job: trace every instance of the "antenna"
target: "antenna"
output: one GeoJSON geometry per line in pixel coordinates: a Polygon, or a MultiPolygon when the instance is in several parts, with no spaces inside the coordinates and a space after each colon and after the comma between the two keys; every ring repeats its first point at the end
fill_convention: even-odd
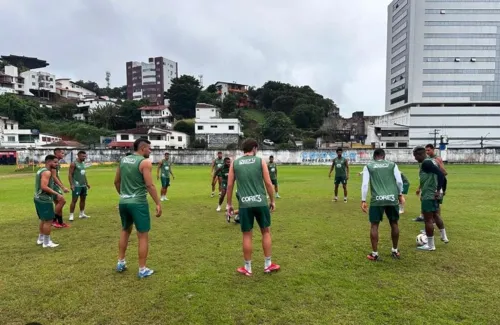
{"type": "Polygon", "coordinates": [[[105,77],[107,88],[110,88],[110,81],[111,73],[108,71],[106,71],[106,79],[105,77]]]}
{"type": "Polygon", "coordinates": [[[198,75],[200,83],[200,85],[203,89],[203,75],[201,74],[199,75],[198,75]]]}

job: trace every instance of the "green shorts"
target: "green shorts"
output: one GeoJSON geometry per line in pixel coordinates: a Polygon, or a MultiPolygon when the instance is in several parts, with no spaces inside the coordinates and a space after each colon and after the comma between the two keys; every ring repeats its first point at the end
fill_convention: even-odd
{"type": "Polygon", "coordinates": [[[87,195],[88,189],[85,185],[85,187],[75,187],[73,191],[72,192],[72,197],[75,198],[82,197],[86,197],[87,195]]]}
{"type": "Polygon", "coordinates": [[[227,188],[227,181],[223,181],[221,184],[221,188],[224,190],[228,189],[227,188]]]}
{"type": "Polygon", "coordinates": [[[42,202],[34,200],[34,202],[37,214],[39,219],[43,221],[52,221],[55,216],[54,208],[54,204],[50,201],[46,202],[42,202]]]}
{"type": "Polygon", "coordinates": [[[341,184],[346,185],[347,183],[347,178],[345,177],[335,177],[335,185],[337,185],[341,184]]]}
{"type": "Polygon", "coordinates": [[[443,204],[443,201],[444,197],[442,197],[438,200],[438,204],[441,205],[443,204]]]}
{"type": "Polygon", "coordinates": [[[426,213],[435,212],[439,210],[439,201],[437,200],[421,200],[421,211],[422,213],[426,213]]]}
{"type": "Polygon", "coordinates": [[[410,184],[408,183],[404,184],[403,185],[403,189],[402,194],[407,195],[409,191],[409,188],[410,184]]]}
{"type": "Polygon", "coordinates": [[[167,178],[161,177],[161,180],[162,188],[168,188],[170,185],[170,178],[167,178]]]}
{"type": "Polygon", "coordinates": [[[259,206],[261,207],[241,208],[239,210],[239,214],[241,230],[243,232],[248,232],[252,230],[254,223],[254,218],[258,224],[261,229],[267,228],[271,226],[271,216],[269,208],[266,206],[259,206]]]}
{"type": "Polygon", "coordinates": [[[123,230],[128,229],[134,225],[135,225],[137,231],[142,233],[150,230],[151,226],[149,208],[148,202],[143,204],[119,204],[119,212],[121,220],[123,230]]]}
{"type": "Polygon", "coordinates": [[[271,181],[274,186],[278,186],[278,180],[276,179],[271,179],[271,181]]]}
{"type": "MultiPolygon", "coordinates": [[[[62,195],[63,195],[63,191],[62,190],[58,185],[54,184],[54,186],[52,188],[53,190],[62,195]]],[[[57,195],[52,195],[53,200],[56,201],[57,201],[57,195]]]]}
{"type": "Polygon", "coordinates": [[[385,213],[389,221],[398,221],[399,219],[399,206],[395,205],[396,206],[370,206],[369,209],[369,221],[372,223],[378,223],[382,221],[384,213],[385,213]]]}

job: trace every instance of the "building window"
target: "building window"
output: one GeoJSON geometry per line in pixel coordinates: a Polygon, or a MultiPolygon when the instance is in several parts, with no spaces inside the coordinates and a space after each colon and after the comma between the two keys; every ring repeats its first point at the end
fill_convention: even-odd
{"type": "Polygon", "coordinates": [[[234,130],[234,125],[229,125],[228,128],[230,130],[234,130]]]}
{"type": "Polygon", "coordinates": [[[35,79],[35,75],[32,75],[32,78],[35,79]]]}
{"type": "Polygon", "coordinates": [[[8,142],[15,142],[15,136],[8,136],[8,142]]]}
{"type": "Polygon", "coordinates": [[[386,143],[386,147],[389,148],[395,148],[395,143],[386,143]]]}
{"type": "Polygon", "coordinates": [[[129,135],[128,134],[126,135],[121,135],[120,139],[123,140],[129,140],[129,135]]]}
{"type": "Polygon", "coordinates": [[[48,140],[47,137],[42,137],[42,141],[45,142],[49,141],[48,140]]]}
{"type": "Polygon", "coordinates": [[[406,148],[407,147],[407,143],[403,142],[404,143],[399,142],[398,145],[399,148],[406,148]]]}
{"type": "Polygon", "coordinates": [[[202,125],[198,125],[197,128],[199,130],[203,130],[203,126],[202,125]]]}
{"type": "Polygon", "coordinates": [[[32,82],[32,85],[35,86],[37,84],[34,82],[32,82]]]}
{"type": "Polygon", "coordinates": [[[209,127],[213,128],[217,128],[217,125],[212,125],[209,127]]]}
{"type": "Polygon", "coordinates": [[[178,141],[181,142],[182,140],[182,136],[178,136],[178,141]]]}

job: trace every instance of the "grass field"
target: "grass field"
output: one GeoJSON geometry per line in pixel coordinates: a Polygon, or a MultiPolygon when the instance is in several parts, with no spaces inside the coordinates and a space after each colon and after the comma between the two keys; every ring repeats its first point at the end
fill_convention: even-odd
{"type": "MultiPolygon", "coordinates": [[[[164,215],[151,221],[149,266],[157,272],[149,279],[137,280],[137,239],[132,235],[128,253],[129,270],[123,274],[114,273],[120,224],[116,208],[117,195],[113,187],[113,169],[89,168],[87,175],[91,185],[86,212],[92,219],[74,221],[72,228],[53,231],[53,240],[61,245],[55,249],[43,249],[35,244],[38,224],[32,201],[34,175],[14,173],[4,169],[0,173],[0,324],[24,324],[35,321],[44,324],[500,324],[500,209],[496,199],[500,177],[498,166],[454,166],[449,166],[449,183],[443,211],[443,216],[451,243],[447,245],[438,242],[436,252],[416,252],[415,237],[424,225],[411,221],[419,212],[419,203],[415,194],[408,197],[407,212],[400,220],[402,260],[390,260],[390,236],[387,221],[381,225],[380,253],[384,261],[373,263],[364,258],[370,252],[368,220],[359,208],[361,167],[351,167],[350,200],[348,204],[331,202],[332,181],[327,179],[328,167],[280,167],[280,199],[273,217],[273,260],[282,266],[280,273],[265,275],[259,270],[264,266],[259,234],[255,234],[253,266],[254,276],[249,278],[238,275],[234,270],[242,264],[239,226],[225,223],[223,213],[215,213],[216,199],[209,198],[209,167],[174,167],[175,178],[170,189],[169,202],[164,202],[164,215]]],[[[417,166],[401,166],[412,182],[410,191],[414,193],[417,177],[417,166]]]]}

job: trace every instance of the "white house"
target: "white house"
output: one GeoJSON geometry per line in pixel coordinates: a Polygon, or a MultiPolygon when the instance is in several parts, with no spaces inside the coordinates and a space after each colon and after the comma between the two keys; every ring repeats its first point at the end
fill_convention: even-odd
{"type": "Polygon", "coordinates": [[[220,100],[221,99],[222,100],[229,94],[246,94],[248,91],[248,85],[238,84],[234,82],[223,82],[219,81],[215,83],[220,100]]]}
{"type": "Polygon", "coordinates": [[[53,97],[56,92],[56,88],[55,75],[51,74],[47,72],[31,70],[29,70],[21,73],[21,77],[24,78],[24,95],[34,96],[41,97],[53,97]]]}
{"type": "Polygon", "coordinates": [[[6,117],[0,116],[0,147],[7,148],[39,148],[44,145],[45,145],[62,140],[61,138],[53,135],[39,133],[37,130],[23,129],[19,129],[18,121],[11,120],[6,117]]]}
{"type": "Polygon", "coordinates": [[[21,95],[24,94],[24,78],[19,75],[17,66],[8,65],[4,67],[3,71],[0,71],[0,95],[8,93],[16,93],[21,95]]]}
{"type": "Polygon", "coordinates": [[[208,148],[225,148],[230,144],[238,144],[239,140],[239,137],[243,135],[241,128],[241,124],[239,120],[234,118],[221,118],[220,108],[215,106],[203,103],[198,103],[196,107],[195,134],[197,140],[204,140],[207,144],[208,148]]]}
{"type": "Polygon", "coordinates": [[[88,115],[93,113],[97,109],[102,108],[108,106],[117,106],[116,100],[103,96],[101,97],[91,98],[87,98],[77,102],[77,106],[79,110],[79,113],[73,115],[73,119],[81,120],[85,121],[87,119],[88,115]]]}
{"type": "Polygon", "coordinates": [[[141,111],[141,116],[142,122],[138,122],[138,126],[151,127],[161,127],[171,129],[172,127],[173,116],[168,106],[164,105],[156,105],[154,106],[145,106],[138,109],[141,111]]]}
{"type": "Polygon", "coordinates": [[[186,149],[189,145],[189,136],[185,133],[157,128],[137,128],[133,129],[117,131],[116,140],[109,143],[108,147],[113,148],[131,148],[135,140],[142,138],[149,140],[151,143],[151,149],[186,149]]]}
{"type": "Polygon", "coordinates": [[[95,97],[96,93],[80,86],[75,83],[69,78],[60,78],[56,80],[56,89],[58,94],[66,98],[73,99],[84,99],[90,97],[95,97]]]}

